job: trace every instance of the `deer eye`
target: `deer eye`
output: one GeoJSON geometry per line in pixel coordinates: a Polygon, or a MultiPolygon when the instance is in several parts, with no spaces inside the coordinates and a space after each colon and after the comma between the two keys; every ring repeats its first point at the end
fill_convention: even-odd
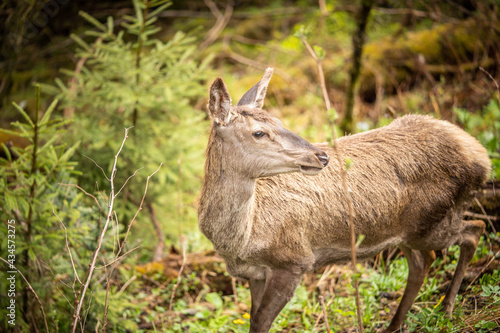
{"type": "Polygon", "coordinates": [[[254,132],[253,135],[255,138],[262,138],[265,134],[265,133],[261,131],[256,131],[258,132],[254,132]]]}

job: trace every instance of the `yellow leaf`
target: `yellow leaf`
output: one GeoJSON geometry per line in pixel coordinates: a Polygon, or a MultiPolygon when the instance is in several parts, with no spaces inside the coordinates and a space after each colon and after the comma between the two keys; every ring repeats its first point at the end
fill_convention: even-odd
{"type": "Polygon", "coordinates": [[[243,316],[243,318],[247,319],[251,319],[249,318],[251,317],[249,313],[244,313],[243,316]]]}
{"type": "Polygon", "coordinates": [[[245,321],[241,319],[235,319],[234,321],[233,319],[233,324],[237,324],[241,325],[245,324],[245,321]]]}
{"type": "Polygon", "coordinates": [[[438,303],[433,307],[436,308],[441,304],[441,303],[445,297],[445,295],[444,295],[439,299],[438,303]]]}

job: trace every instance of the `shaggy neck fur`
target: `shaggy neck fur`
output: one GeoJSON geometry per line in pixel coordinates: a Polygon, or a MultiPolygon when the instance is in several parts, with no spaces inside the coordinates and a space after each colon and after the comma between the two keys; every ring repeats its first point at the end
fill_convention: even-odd
{"type": "Polygon", "coordinates": [[[212,241],[217,252],[225,257],[234,256],[241,252],[248,242],[252,226],[253,215],[252,211],[255,191],[255,180],[235,172],[228,161],[231,157],[231,152],[224,151],[223,140],[217,134],[212,125],[206,155],[205,174],[202,187],[198,212],[200,229],[208,239],[212,241]]]}

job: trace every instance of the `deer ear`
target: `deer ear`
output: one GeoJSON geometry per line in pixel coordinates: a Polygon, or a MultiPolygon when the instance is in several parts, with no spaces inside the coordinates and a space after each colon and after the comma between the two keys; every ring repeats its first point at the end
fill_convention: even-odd
{"type": "Polygon", "coordinates": [[[267,90],[268,85],[270,80],[273,73],[273,68],[267,68],[261,80],[248,91],[246,92],[240,100],[237,105],[240,106],[247,106],[253,108],[262,108],[267,90]]]}
{"type": "Polygon", "coordinates": [[[223,80],[219,76],[213,83],[210,89],[210,98],[208,106],[208,113],[210,117],[214,122],[218,124],[225,125],[229,122],[230,118],[231,99],[226,86],[223,80]]]}

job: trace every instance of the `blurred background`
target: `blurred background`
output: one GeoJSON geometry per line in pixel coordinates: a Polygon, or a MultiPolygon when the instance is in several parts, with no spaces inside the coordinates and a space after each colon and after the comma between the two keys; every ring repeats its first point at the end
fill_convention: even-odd
{"type": "MultiPolygon", "coordinates": [[[[200,190],[209,123],[205,110],[210,83],[219,76],[225,80],[234,103],[259,80],[267,66],[275,68],[264,107],[288,128],[314,143],[331,139],[331,120],[338,135],[353,134],[388,124],[396,117],[411,113],[426,114],[455,123],[477,138],[487,149],[494,166],[491,179],[468,215],[489,221],[478,276],[493,275],[476,286],[495,285],[498,271],[499,196],[495,188],[500,178],[500,90],[499,86],[500,42],[499,2],[495,0],[420,0],[416,1],[346,0],[177,0],[86,1],[78,0],[4,0],[0,5],[0,145],[0,213],[3,221],[16,220],[16,262],[44,304],[50,331],[69,330],[80,283],[75,275],[83,279],[105,223],[110,199],[110,183],[116,153],[122,144],[126,127],[130,132],[117,161],[115,210],[99,256],[101,268],[91,281],[92,296],[86,297],[86,323],[81,330],[135,331],[159,328],[162,332],[247,331],[248,320],[241,319],[249,299],[244,283],[231,281],[209,243],[198,231],[196,213],[197,197],[200,190]],[[330,113],[325,109],[318,72],[318,63],[324,72],[326,91],[333,104],[330,113]],[[314,57],[305,48],[304,41],[311,45],[314,57]],[[112,271],[104,269],[114,262],[112,271]],[[162,163],[161,169],[148,179],[162,163]]],[[[289,311],[288,319],[275,325],[284,331],[322,331],[315,316],[318,303],[308,301],[308,295],[335,289],[345,270],[331,271],[323,289],[306,281],[289,311]],[[310,329],[304,318],[310,308],[310,329]]],[[[44,331],[43,320],[37,304],[19,278],[17,331],[44,331]]],[[[366,328],[377,330],[391,311],[392,298],[380,310],[370,297],[383,297],[366,294],[366,328]]],[[[374,270],[366,273],[366,281],[378,280],[380,264],[400,257],[396,250],[387,251],[372,262],[374,270]]],[[[454,260],[442,255],[441,275],[424,300],[436,300],[439,285],[449,280],[446,269],[454,260]]],[[[485,327],[499,318],[497,293],[490,293],[495,315],[473,319],[485,327]]],[[[345,310],[336,321],[337,329],[354,324],[353,314],[345,310]]],[[[352,304],[338,296],[330,308],[348,309],[352,304]]],[[[0,257],[9,257],[7,238],[1,237],[0,257]]],[[[376,288],[391,290],[402,286],[404,278],[376,288]]],[[[7,281],[1,280],[0,295],[4,296],[7,281]]],[[[1,312],[8,299],[0,296],[1,312]]],[[[395,268],[406,264],[394,260],[395,268]]],[[[13,329],[6,322],[0,329],[13,329]]],[[[0,235],[8,235],[5,224],[0,235]]]]}

